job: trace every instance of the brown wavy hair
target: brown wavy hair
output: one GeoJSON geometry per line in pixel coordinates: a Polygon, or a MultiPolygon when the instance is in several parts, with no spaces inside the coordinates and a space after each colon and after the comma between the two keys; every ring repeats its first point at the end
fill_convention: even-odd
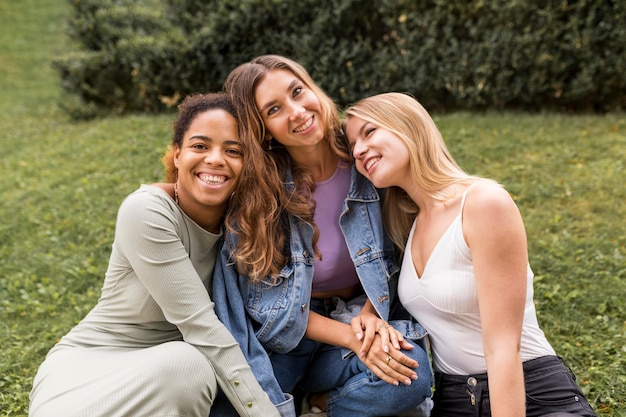
{"type": "Polygon", "coordinates": [[[316,246],[319,232],[313,220],[315,204],[312,195],[315,185],[311,172],[306,168],[295,164],[284,147],[271,138],[271,132],[267,131],[260,112],[256,105],[255,96],[256,88],[268,72],[279,69],[290,71],[299,79],[315,94],[321,105],[320,119],[325,129],[324,139],[339,159],[349,164],[353,162],[349,151],[349,147],[341,128],[338,110],[334,102],[312,79],[303,66],[288,58],[276,55],[263,55],[237,67],[228,75],[223,88],[229,95],[238,113],[240,122],[239,129],[240,136],[248,141],[256,141],[260,147],[271,143],[271,148],[267,145],[259,156],[263,163],[263,168],[257,174],[260,180],[254,185],[268,197],[262,211],[256,207],[247,206],[243,209],[248,213],[239,217],[238,229],[240,234],[244,232],[257,235],[255,242],[240,242],[234,257],[240,271],[246,274],[254,281],[270,275],[275,277],[290,258],[286,246],[286,236],[289,232],[285,215],[289,213],[300,218],[314,226],[313,245],[316,249],[316,256],[320,255],[316,246]],[[294,184],[284,184],[285,174],[290,168],[294,180],[294,184]]]}

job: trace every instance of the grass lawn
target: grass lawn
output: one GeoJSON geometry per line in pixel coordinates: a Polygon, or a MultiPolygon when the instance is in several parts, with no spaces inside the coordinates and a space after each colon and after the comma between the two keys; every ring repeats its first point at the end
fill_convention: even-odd
{"type": "MultiPolygon", "coordinates": [[[[40,0],[0,1],[0,135],[2,154],[0,225],[0,416],[26,416],[32,378],[50,347],[96,304],[108,259],[117,207],[123,198],[141,184],[160,180],[163,174],[159,159],[170,139],[170,124],[174,115],[109,117],[85,122],[73,122],[57,106],[62,97],[57,77],[50,65],[50,59],[72,46],[65,37],[64,19],[70,11],[68,2],[40,0]]],[[[626,253],[625,206],[626,118],[624,114],[588,115],[492,113],[474,114],[464,112],[435,117],[455,157],[468,172],[491,177],[501,181],[515,198],[526,221],[531,263],[536,275],[535,294],[540,323],[558,353],[570,364],[590,401],[601,416],[626,416],[626,253]]]]}

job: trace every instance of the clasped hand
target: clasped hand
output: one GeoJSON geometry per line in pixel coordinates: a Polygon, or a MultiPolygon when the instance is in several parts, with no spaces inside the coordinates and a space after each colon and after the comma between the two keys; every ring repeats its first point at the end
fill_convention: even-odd
{"type": "Polygon", "coordinates": [[[380,378],[390,384],[395,385],[403,384],[410,385],[412,380],[417,380],[417,373],[413,370],[420,365],[401,351],[412,350],[414,346],[405,340],[403,335],[389,324],[375,315],[367,313],[363,313],[352,319],[351,326],[356,338],[361,341],[360,352],[356,352],[360,360],[380,378]]]}

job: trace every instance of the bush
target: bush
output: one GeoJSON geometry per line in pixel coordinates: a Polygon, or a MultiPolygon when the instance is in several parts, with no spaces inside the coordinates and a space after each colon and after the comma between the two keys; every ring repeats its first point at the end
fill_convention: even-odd
{"type": "Polygon", "coordinates": [[[403,48],[405,88],[429,99],[432,95],[433,104],[445,107],[486,108],[490,107],[534,109],[541,108],[575,110],[607,110],[623,108],[626,104],[626,80],[624,69],[626,65],[626,8],[623,2],[611,1],[546,1],[510,0],[495,2],[435,1],[414,3],[408,2],[395,14],[400,17],[396,27],[398,42],[403,48]],[[418,77],[412,77],[410,68],[421,68],[418,77]]]}
{"type": "Polygon", "coordinates": [[[85,51],[63,57],[56,61],[65,89],[85,103],[110,111],[160,111],[190,92],[218,90],[229,72],[237,65],[261,54],[272,53],[289,56],[304,65],[315,79],[343,106],[364,96],[391,90],[408,92],[417,96],[428,108],[444,110],[463,109],[511,108],[531,110],[608,111],[626,108],[626,7],[623,2],[605,0],[541,1],[514,0],[489,2],[380,0],[365,2],[357,0],[168,0],[164,1],[94,0],[74,0],[75,14],[70,23],[71,35],[85,51]]]}

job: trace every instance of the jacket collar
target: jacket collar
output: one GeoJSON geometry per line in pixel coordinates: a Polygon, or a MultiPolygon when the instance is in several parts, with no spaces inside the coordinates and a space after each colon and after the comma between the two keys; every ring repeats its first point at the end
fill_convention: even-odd
{"type": "MultiPolygon", "coordinates": [[[[380,196],[378,191],[374,185],[357,170],[355,164],[351,164],[351,183],[347,198],[349,200],[371,202],[380,200],[380,196]]],[[[289,191],[293,191],[295,187],[293,176],[291,169],[291,162],[289,159],[288,164],[288,168],[285,175],[285,189],[289,191]]]]}

